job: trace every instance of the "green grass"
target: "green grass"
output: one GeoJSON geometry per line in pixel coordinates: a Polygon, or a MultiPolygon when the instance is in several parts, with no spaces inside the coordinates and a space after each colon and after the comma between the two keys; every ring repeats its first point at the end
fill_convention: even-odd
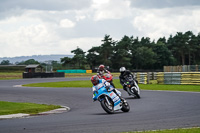
{"type": "Polygon", "coordinates": [[[4,80],[15,79],[22,79],[22,72],[0,72],[0,80],[4,80]]]}
{"type": "Polygon", "coordinates": [[[18,103],[12,102],[0,101],[0,115],[16,114],[17,113],[33,114],[36,114],[40,112],[43,112],[59,108],[62,106],[54,105],[39,104],[31,103],[18,103]]]}
{"type": "Polygon", "coordinates": [[[187,91],[200,92],[200,85],[171,85],[151,84],[143,85],[145,84],[141,84],[139,85],[141,89],[146,90],[159,90],[174,91],[187,91]]]}
{"type": "Polygon", "coordinates": [[[122,132],[125,133],[200,133],[200,128],[190,128],[186,129],[175,129],[163,130],[149,131],[145,131],[131,132],[122,132]]]}
{"type": "MultiPolygon", "coordinates": [[[[15,79],[22,79],[22,73],[24,73],[20,71],[16,71],[14,72],[0,72],[0,80],[4,80],[15,79]]],[[[76,77],[87,77],[89,78],[93,76],[94,75],[96,75],[96,73],[65,73],[65,77],[67,78],[76,77]]],[[[113,73],[111,74],[115,77],[119,77],[120,73],[113,73]]]]}
{"type": "MultiPolygon", "coordinates": [[[[171,85],[155,84],[139,84],[139,87],[143,90],[161,90],[178,91],[189,91],[200,92],[200,85],[171,85]]],[[[22,86],[37,87],[92,87],[92,84],[89,79],[88,80],[82,81],[68,81],[56,82],[40,83],[28,84],[22,86]]],[[[115,79],[114,82],[114,83],[117,89],[118,88],[122,88],[121,84],[119,83],[119,79],[115,79]]]]}
{"type": "MultiPolygon", "coordinates": [[[[91,76],[98,74],[96,73],[65,73],[65,77],[90,77],[88,78],[93,77],[91,76]]],[[[115,77],[119,77],[120,73],[113,73],[111,74],[115,77]]]]}

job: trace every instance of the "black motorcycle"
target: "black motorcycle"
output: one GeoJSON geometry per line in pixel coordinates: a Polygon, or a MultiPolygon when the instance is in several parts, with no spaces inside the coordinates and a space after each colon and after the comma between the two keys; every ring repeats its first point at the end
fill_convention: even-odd
{"type": "Polygon", "coordinates": [[[137,98],[140,98],[140,89],[135,79],[131,76],[128,76],[124,79],[126,79],[125,86],[126,90],[128,93],[128,94],[137,98]]]}

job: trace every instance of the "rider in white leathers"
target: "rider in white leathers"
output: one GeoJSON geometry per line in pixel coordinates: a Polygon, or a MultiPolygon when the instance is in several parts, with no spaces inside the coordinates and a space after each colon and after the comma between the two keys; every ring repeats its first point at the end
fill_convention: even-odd
{"type": "Polygon", "coordinates": [[[115,89],[112,85],[111,86],[109,82],[108,82],[104,79],[98,79],[100,78],[96,75],[94,75],[93,77],[92,75],[91,81],[93,85],[92,89],[94,89],[92,90],[98,92],[98,88],[99,89],[104,86],[105,86],[108,91],[112,91],[122,100],[124,100],[120,97],[122,96],[118,96],[120,95],[116,92],[119,90],[115,89]]]}

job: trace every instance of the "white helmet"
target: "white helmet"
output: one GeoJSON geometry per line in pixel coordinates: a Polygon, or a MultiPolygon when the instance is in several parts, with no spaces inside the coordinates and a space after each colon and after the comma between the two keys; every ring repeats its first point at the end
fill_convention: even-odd
{"type": "Polygon", "coordinates": [[[120,72],[122,72],[126,71],[126,68],[125,67],[121,67],[120,70],[120,72]]]}

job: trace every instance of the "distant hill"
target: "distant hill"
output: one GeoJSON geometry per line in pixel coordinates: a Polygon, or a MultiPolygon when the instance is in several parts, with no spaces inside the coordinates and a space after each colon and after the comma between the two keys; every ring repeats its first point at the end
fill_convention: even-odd
{"type": "Polygon", "coordinates": [[[13,64],[17,62],[25,61],[31,59],[33,59],[40,62],[44,62],[52,60],[56,61],[60,61],[60,58],[67,57],[73,58],[72,57],[74,56],[72,55],[34,55],[30,56],[26,56],[12,57],[0,57],[0,62],[4,60],[9,60],[11,64],[12,62],[13,64]]]}

